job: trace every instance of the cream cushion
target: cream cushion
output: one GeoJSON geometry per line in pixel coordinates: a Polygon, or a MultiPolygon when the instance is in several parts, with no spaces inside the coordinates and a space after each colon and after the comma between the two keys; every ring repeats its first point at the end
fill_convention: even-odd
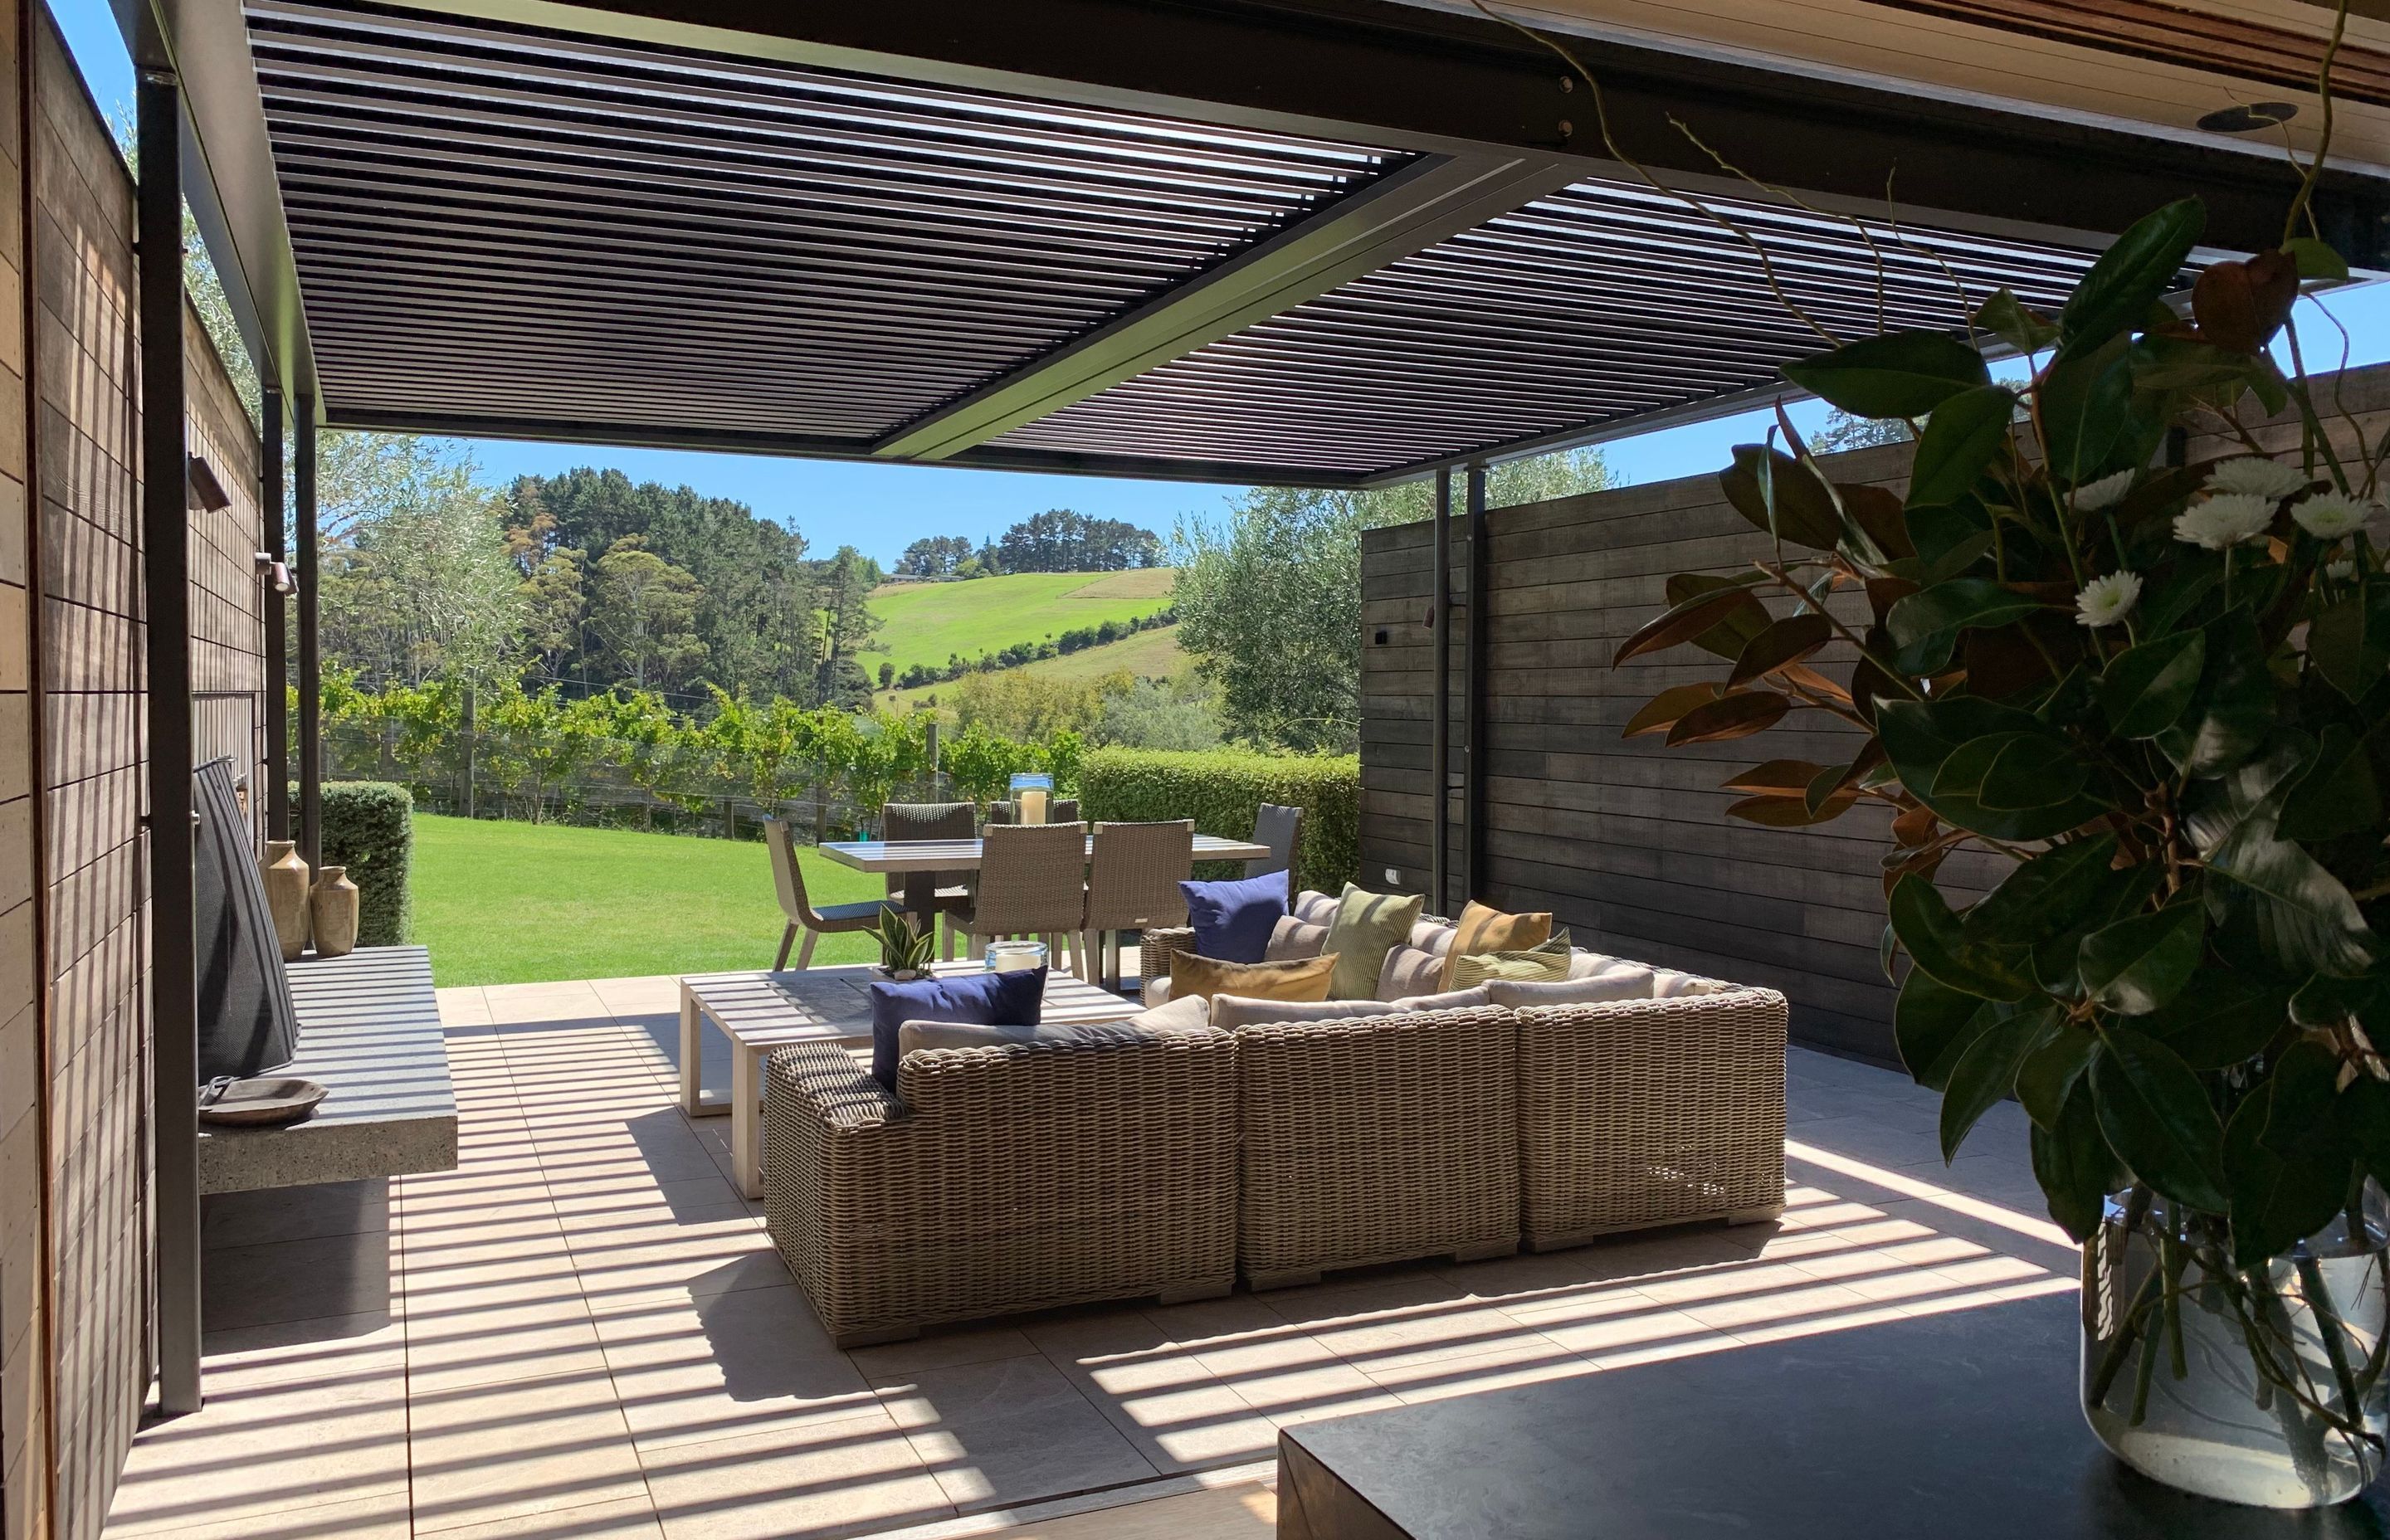
{"type": "Polygon", "coordinates": [[[1166,977],[1145,980],[1142,994],[1143,1003],[1150,1008],[1157,1007],[1171,1003],[1172,981],[1166,977]]]}
{"type": "Polygon", "coordinates": [[[1606,955],[1577,949],[1572,953],[1569,978],[1591,977],[1603,967],[1622,960],[1606,955]]]}
{"type": "Polygon", "coordinates": [[[1389,1001],[1434,992],[1440,981],[1444,967],[1443,959],[1432,953],[1406,945],[1396,947],[1388,953],[1381,973],[1375,996],[1379,1001],[1389,1001]]]}
{"type": "Polygon", "coordinates": [[[1328,925],[1304,921],[1291,915],[1278,918],[1265,951],[1264,961],[1279,961],[1316,957],[1322,953],[1328,931],[1328,925]]]}
{"type": "Polygon", "coordinates": [[[1215,1030],[1231,1031],[1242,1026],[1286,1022],[1339,1020],[1394,1013],[1395,1007],[1386,1002],[1333,999],[1313,1002],[1297,1002],[1254,998],[1219,993],[1211,998],[1210,1026],[1215,1030]]]}
{"type": "Polygon", "coordinates": [[[1719,993],[1726,987],[1716,981],[1672,969],[1661,969],[1653,970],[1652,996],[1668,997],[1710,995],[1719,993]]]}
{"type": "Polygon", "coordinates": [[[1290,913],[1305,923],[1325,926],[1333,920],[1339,905],[1337,898],[1314,891],[1306,890],[1297,894],[1290,906],[1290,913]]]}
{"type": "Polygon", "coordinates": [[[1210,1025],[1211,1001],[1202,995],[1190,995],[1179,1000],[1150,1002],[1147,1009],[1128,1020],[1128,1024],[1155,1032],[1185,1032],[1206,1028],[1210,1025]]]}
{"type": "Polygon", "coordinates": [[[1201,1021],[1190,1027],[1152,1026],[1128,1020],[1106,1023],[1047,1023],[1025,1025],[999,1025],[916,1021],[902,1023],[898,1035],[899,1058],[918,1050],[974,1048],[1028,1044],[1067,1046],[1131,1043],[1189,1032],[1205,1032],[1211,1029],[1201,1021]]]}
{"type": "Polygon", "coordinates": [[[1652,970],[1629,965],[1613,965],[1610,970],[1591,977],[1547,982],[1491,979],[1483,986],[1490,993],[1492,1003],[1509,1009],[1651,998],[1652,970]]]}
{"type": "Polygon", "coordinates": [[[1408,996],[1392,1002],[1398,1012],[1428,1012],[1484,1007],[1493,1004],[1493,996],[1488,986],[1483,984],[1468,989],[1408,996]]]}
{"type": "Polygon", "coordinates": [[[1450,951],[1458,932],[1451,924],[1423,919],[1413,926],[1407,944],[1411,947],[1443,957],[1450,951]]]}

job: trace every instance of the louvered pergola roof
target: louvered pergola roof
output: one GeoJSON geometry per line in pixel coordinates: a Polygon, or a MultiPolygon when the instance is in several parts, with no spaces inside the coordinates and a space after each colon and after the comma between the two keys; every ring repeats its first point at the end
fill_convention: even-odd
{"type": "MultiPolygon", "coordinates": [[[[1617,144],[1602,141],[1556,58],[1495,24],[1367,0],[1131,4],[1117,0],[807,6],[494,0],[156,0],[154,38],[177,58],[195,123],[193,199],[257,354],[297,408],[336,426],[1247,481],[1359,484],[1620,434],[1773,397],[1783,360],[1882,324],[1955,327],[1996,287],[2054,305],[2113,231],[2167,195],[2205,195],[2217,250],[2266,244],[2292,186],[2279,164],[2222,141],[2208,147],[1647,50],[1599,51],[1617,144]]],[[[2390,198],[2369,173],[2332,171],[2317,205],[2345,250],[2381,262],[2390,198]]]]}

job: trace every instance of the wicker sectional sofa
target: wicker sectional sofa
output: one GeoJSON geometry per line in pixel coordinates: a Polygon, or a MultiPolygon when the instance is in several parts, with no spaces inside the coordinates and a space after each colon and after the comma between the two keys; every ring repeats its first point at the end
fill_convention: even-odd
{"type": "Polygon", "coordinates": [[[1394,1012],[1339,1020],[1094,1034],[1087,1042],[914,1050],[903,1057],[893,1094],[835,1048],[785,1049],[767,1063],[765,1106],[765,1185],[769,1232],[829,1330],[842,1346],[908,1337],[924,1326],[1094,1301],[1159,1296],[1171,1301],[1311,1281],[1330,1269],[1415,1258],[1475,1258],[1575,1245],[1614,1231],[1712,1219],[1736,1223],[1771,1218],[1782,1209],[1786,1003],[1775,991],[1700,981],[1696,993],[1587,1004],[1394,1012]]]}

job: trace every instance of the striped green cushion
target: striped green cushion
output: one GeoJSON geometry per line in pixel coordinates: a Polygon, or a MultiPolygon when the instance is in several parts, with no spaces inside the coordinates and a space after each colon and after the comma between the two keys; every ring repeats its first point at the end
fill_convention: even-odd
{"type": "Polygon", "coordinates": [[[1529,950],[1464,955],[1456,959],[1451,980],[1454,989],[1467,989],[1495,979],[1521,982],[1558,982],[1567,979],[1572,948],[1564,930],[1541,945],[1529,950]]]}

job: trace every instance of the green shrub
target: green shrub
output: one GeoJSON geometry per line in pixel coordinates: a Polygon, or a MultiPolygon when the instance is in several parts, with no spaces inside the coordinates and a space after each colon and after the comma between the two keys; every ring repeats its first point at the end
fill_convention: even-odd
{"type": "Polygon", "coordinates": [[[412,933],[412,905],[409,875],[413,847],[412,798],[405,787],[384,782],[341,781],[326,783],[322,789],[323,861],[326,866],[342,866],[360,891],[359,945],[391,945],[405,942],[412,933]]]}
{"type": "Polygon", "coordinates": [[[1199,832],[1240,840],[1252,835],[1257,807],[1265,802],[1299,806],[1304,814],[1294,886],[1335,893],[1358,872],[1359,763],[1354,756],[1282,756],[1227,750],[1183,752],[1108,748],[1088,752],[1078,773],[1082,815],[1089,820],[1146,821],[1193,818],[1199,832]]]}

